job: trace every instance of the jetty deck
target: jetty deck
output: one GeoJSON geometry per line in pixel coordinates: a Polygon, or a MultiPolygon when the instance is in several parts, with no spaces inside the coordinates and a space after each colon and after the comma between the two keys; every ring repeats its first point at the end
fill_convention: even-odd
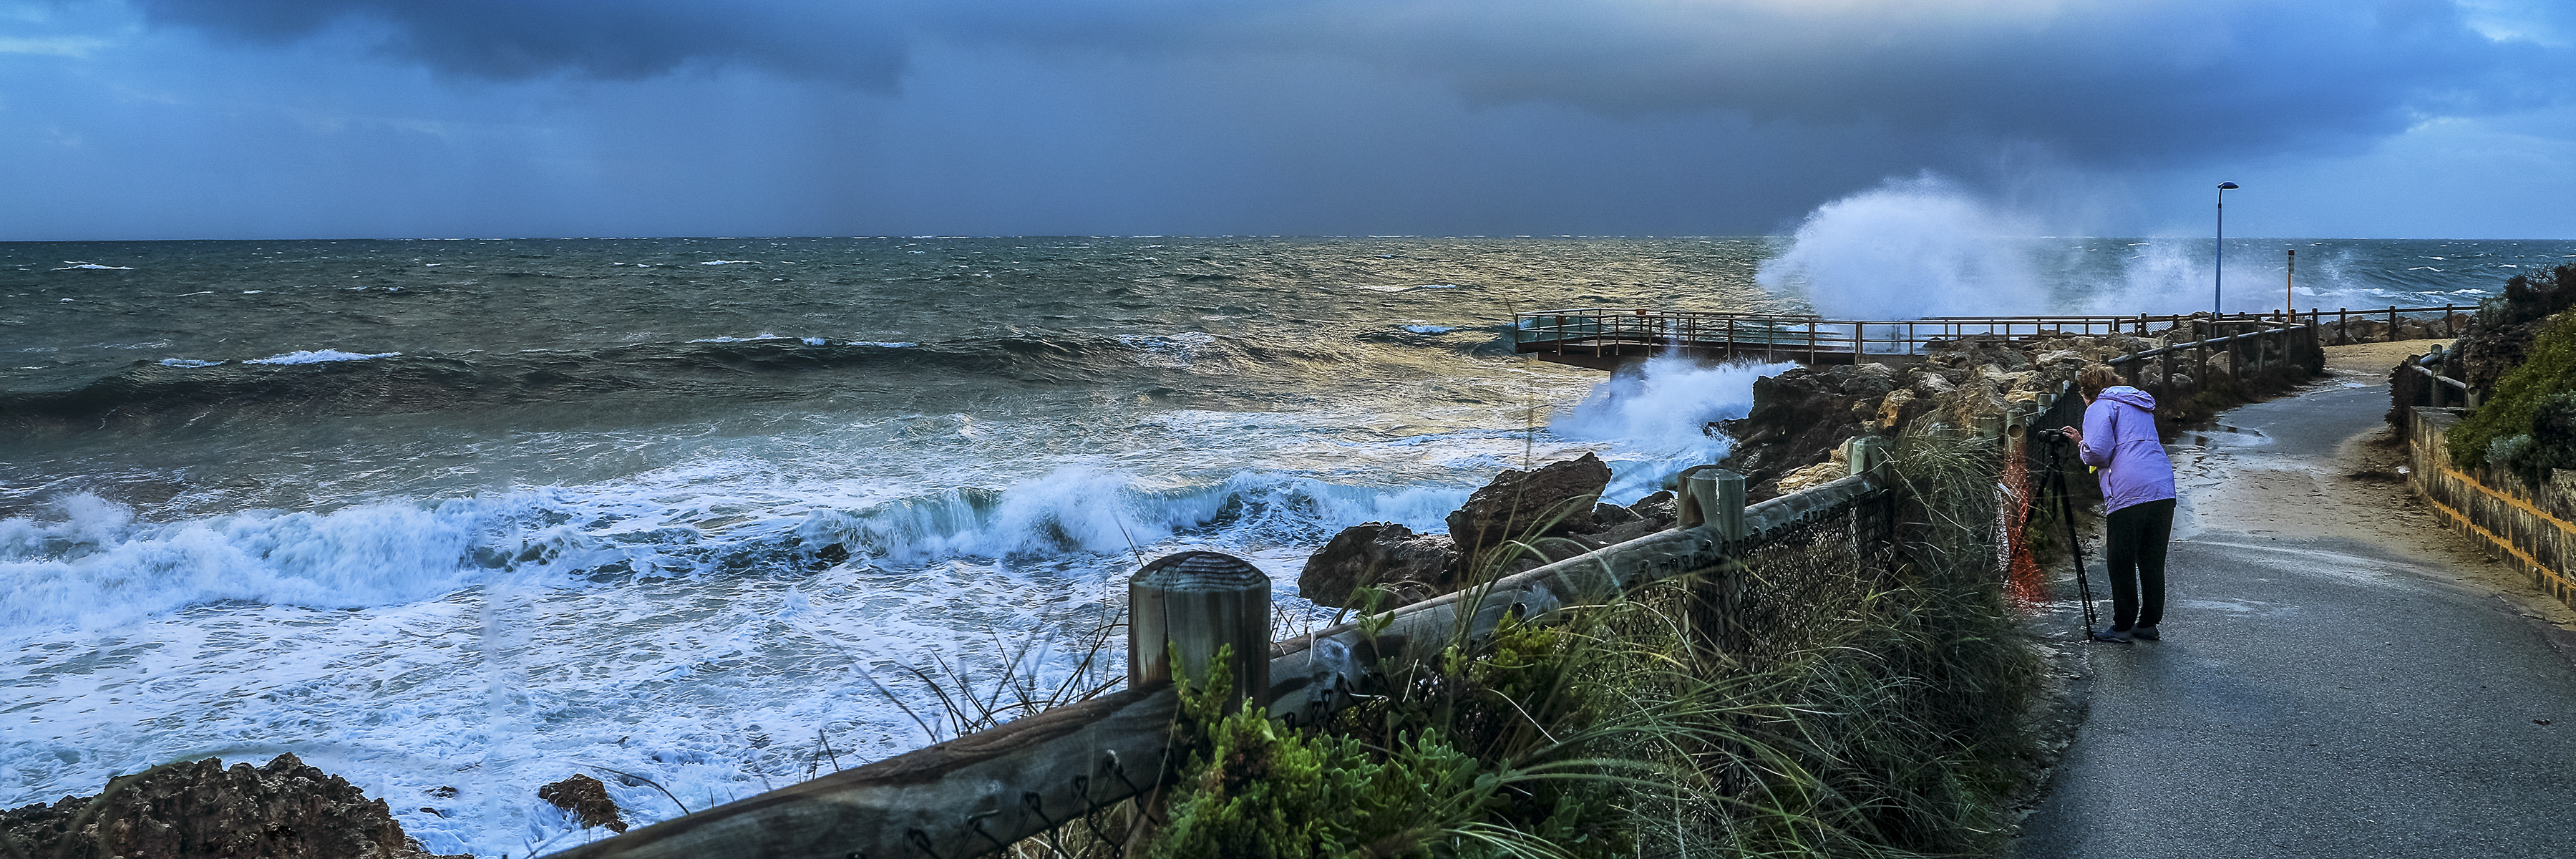
{"type": "MultiPolygon", "coordinates": [[[[1934,344],[1972,336],[1998,338],[2020,344],[2057,336],[2098,336],[2116,333],[2143,335],[2194,321],[2211,322],[2212,314],[1949,316],[1902,320],[1843,320],[1804,315],[1613,308],[1579,308],[1514,314],[1515,352],[1547,361],[1604,370],[1649,357],[1667,355],[1709,360],[1793,361],[1805,364],[1909,363],[1921,360],[1934,344]]],[[[2231,324],[2275,323],[2350,326],[2354,320],[2377,321],[2382,317],[2393,327],[2400,315],[2475,310],[2473,305],[2445,307],[2276,311],[2266,314],[2229,314],[2214,321],[2231,324]]]]}

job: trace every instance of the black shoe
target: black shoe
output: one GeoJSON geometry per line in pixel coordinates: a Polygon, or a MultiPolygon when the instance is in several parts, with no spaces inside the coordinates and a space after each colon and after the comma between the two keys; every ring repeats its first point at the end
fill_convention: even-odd
{"type": "Polygon", "coordinates": [[[2092,640],[2103,642],[2127,644],[2131,642],[2131,631],[2105,629],[2092,634],[2092,640]]]}
{"type": "Polygon", "coordinates": [[[2130,630],[2130,635],[2137,639],[2149,641],[2157,641],[2161,639],[2156,625],[2140,625],[2130,630]]]}

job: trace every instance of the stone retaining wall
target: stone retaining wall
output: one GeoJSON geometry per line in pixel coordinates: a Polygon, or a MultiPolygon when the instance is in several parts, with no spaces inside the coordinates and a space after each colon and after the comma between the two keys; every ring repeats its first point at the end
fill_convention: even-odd
{"type": "Polygon", "coordinates": [[[2533,489],[2514,476],[2489,468],[2470,475],[2454,468],[2447,452],[2446,432],[2462,418],[2462,409],[2415,408],[2411,415],[2408,487],[2431,506],[2448,526],[2481,540],[2528,572],[2539,589],[2576,608],[2576,568],[2576,496],[2576,471],[2555,470],[2548,485],[2533,489]]]}

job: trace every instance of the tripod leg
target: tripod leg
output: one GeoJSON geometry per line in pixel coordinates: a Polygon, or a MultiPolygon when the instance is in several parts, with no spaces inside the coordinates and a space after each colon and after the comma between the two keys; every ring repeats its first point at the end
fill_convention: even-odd
{"type": "Polygon", "coordinates": [[[2085,568],[2085,562],[2075,520],[2075,507],[2066,486],[2061,454],[2053,448],[2048,461],[2049,473],[2046,484],[2057,497],[2059,512],[2067,535],[2069,551],[2074,563],[2085,622],[2085,636],[2089,638],[2098,626],[2098,619],[2085,568]]]}

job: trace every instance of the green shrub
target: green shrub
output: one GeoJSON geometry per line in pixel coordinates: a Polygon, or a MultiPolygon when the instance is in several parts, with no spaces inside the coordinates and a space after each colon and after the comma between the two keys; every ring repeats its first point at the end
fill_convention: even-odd
{"type": "Polygon", "coordinates": [[[2549,468],[2576,467],[2576,401],[2568,398],[2576,392],[2576,313],[2562,313],[2547,323],[2520,365],[2499,380],[2479,408],[2452,428],[2448,438],[2449,453],[2455,465],[2466,470],[2491,464],[2536,485],[2546,480],[2549,468]]]}

